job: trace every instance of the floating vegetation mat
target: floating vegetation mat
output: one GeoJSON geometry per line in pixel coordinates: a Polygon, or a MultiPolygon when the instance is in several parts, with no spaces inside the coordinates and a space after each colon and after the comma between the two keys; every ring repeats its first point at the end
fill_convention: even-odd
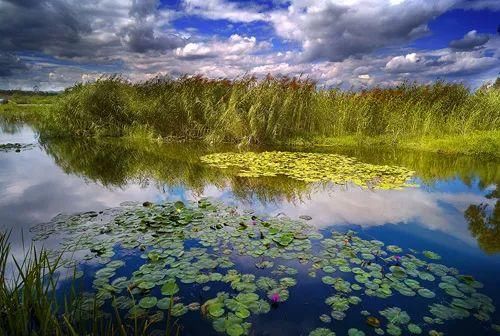
{"type": "Polygon", "coordinates": [[[224,169],[231,168],[238,170],[238,176],[247,177],[278,176],[282,175],[305,182],[313,182],[328,181],[339,184],[353,183],[359,186],[378,189],[395,189],[410,186],[408,181],[415,173],[403,167],[375,165],[359,162],[355,158],[334,154],[271,151],[259,153],[252,152],[238,153],[233,152],[212,154],[201,157],[201,161],[215,167],[224,169]]]}
{"type": "Polygon", "coordinates": [[[12,143],[7,143],[3,144],[0,144],[0,152],[12,152],[10,151],[19,152],[26,150],[32,149],[36,146],[34,144],[30,144],[12,143]]]}
{"type": "Polygon", "coordinates": [[[216,331],[234,336],[251,334],[257,315],[269,313],[272,307],[278,309],[294,296],[299,289],[295,288],[304,279],[315,288],[322,287],[327,295],[318,301],[324,312],[315,319],[322,327],[307,331],[312,335],[335,335],[336,327],[351,311],[367,323],[349,326],[348,336],[360,336],[366,333],[392,336],[416,334],[440,335],[448,321],[460,319],[476,319],[478,323],[494,329],[499,327],[491,319],[495,308],[491,299],[479,291],[484,286],[471,275],[463,275],[456,269],[440,263],[441,258],[436,252],[408,250],[394,245],[385,245],[382,241],[362,239],[353,232],[340,233],[335,231],[320,233],[309,222],[310,218],[296,219],[259,216],[247,211],[202,199],[188,204],[182,202],[154,204],[148,202],[141,204],[128,203],[117,208],[68,216],[58,215],[52,222],[36,226],[32,230],[39,241],[57,234],[63,234],[61,251],[82,251],[86,261],[78,265],[100,265],[95,273],[86,274],[93,277],[93,293],[87,294],[83,310],[88,309],[89,316],[94,307],[102,307],[110,303],[129,318],[148,316],[158,323],[163,320],[167,309],[182,322],[185,314],[197,314],[210,323],[216,331]],[[424,301],[418,313],[409,313],[410,307],[397,307],[390,298],[404,298],[424,301]],[[379,311],[366,311],[371,301],[387,301],[379,311]],[[143,261],[129,264],[126,257],[120,259],[118,251],[124,256],[139,255],[143,261]],[[187,295],[180,294],[202,285],[201,293],[187,295]],[[251,267],[240,267],[241,257],[250,262],[251,267]]]}

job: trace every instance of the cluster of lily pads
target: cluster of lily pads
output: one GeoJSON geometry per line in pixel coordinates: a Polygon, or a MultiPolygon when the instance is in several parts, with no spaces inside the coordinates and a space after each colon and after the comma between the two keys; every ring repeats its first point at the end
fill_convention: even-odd
{"type": "MultiPolygon", "coordinates": [[[[447,320],[468,318],[471,314],[480,321],[490,321],[495,308],[491,298],[476,291],[484,286],[470,275],[461,275],[457,269],[433,262],[442,258],[433,251],[418,252],[414,250],[405,253],[402,248],[394,245],[384,246],[383,242],[376,240],[364,240],[351,233],[343,234],[333,232],[331,238],[322,240],[321,262],[312,265],[311,276],[318,271],[323,273],[322,282],[332,287],[335,294],[325,299],[325,303],[332,308],[330,314],[334,319],[342,320],[351,306],[362,302],[361,296],[385,299],[397,294],[409,297],[418,296],[431,300],[437,297],[436,291],[440,291],[440,303],[429,302],[429,314],[420,321],[413,321],[407,312],[398,307],[389,307],[373,315],[366,311],[361,312],[367,316],[366,324],[374,328],[374,332],[379,335],[385,334],[395,336],[410,334],[422,334],[424,326],[442,325],[447,320]],[[345,276],[330,276],[337,270],[341,273],[350,273],[353,281],[347,281],[345,276]],[[385,318],[385,330],[381,328],[383,324],[381,318],[385,318]]],[[[349,335],[365,335],[362,331],[351,329],[349,335]]],[[[322,321],[330,322],[330,316],[326,315],[319,316],[322,321]]],[[[428,335],[439,335],[439,331],[431,330],[428,335]]]]}
{"type": "Polygon", "coordinates": [[[403,167],[370,164],[360,162],[354,158],[336,154],[270,151],[258,153],[254,152],[234,153],[234,152],[210,154],[201,157],[201,161],[211,166],[223,169],[238,169],[238,176],[247,177],[257,177],[282,175],[305,182],[316,182],[325,181],[340,184],[353,183],[358,186],[376,189],[396,189],[406,187],[411,185],[408,181],[415,173],[403,167]]]}
{"type": "MultiPolygon", "coordinates": [[[[431,251],[418,252],[391,245],[385,246],[382,241],[362,239],[353,232],[341,233],[333,231],[327,238],[308,223],[309,217],[305,216],[296,220],[283,216],[272,217],[258,216],[251,212],[203,199],[187,204],[181,202],[154,204],[147,202],[143,204],[127,203],[118,208],[72,215],[59,215],[51,222],[33,227],[36,239],[45,239],[55,234],[64,234],[60,251],[83,252],[85,260],[98,262],[101,267],[94,273],[93,292],[86,295],[82,315],[109,303],[130,318],[144,317],[153,322],[162,322],[166,309],[173,317],[179,317],[191,311],[197,311],[212,324],[216,331],[232,336],[250,334],[255,315],[268,313],[272,307],[288,300],[297,282],[297,274],[304,270],[321,285],[330,288],[330,295],[324,299],[325,313],[319,318],[327,326],[311,331],[310,335],[335,335],[333,320],[343,320],[353,305],[362,305],[365,300],[385,299],[398,295],[410,297],[417,295],[428,300],[428,312],[423,318],[412,317],[400,307],[388,307],[378,312],[363,311],[367,324],[378,335],[396,335],[420,334],[427,330],[430,336],[440,336],[439,327],[448,320],[468,318],[471,314],[477,319],[491,324],[491,316],[495,309],[491,299],[478,291],[483,285],[469,275],[461,275],[457,269],[437,263],[441,256],[431,251]],[[117,259],[115,253],[116,248],[138,254],[145,262],[125,275],[116,276],[123,267],[130,269],[125,261],[117,259]],[[238,270],[238,257],[252,258],[256,269],[264,269],[269,272],[262,276],[238,270]],[[183,288],[188,289],[200,286],[205,294],[195,301],[186,299],[181,293],[183,288]],[[286,265],[288,261],[298,261],[302,266],[297,269],[286,265]],[[213,293],[210,286],[225,286],[227,290],[213,293]]],[[[349,336],[362,336],[365,332],[351,327],[349,336]]],[[[75,262],[68,259],[68,266],[75,262]]]]}
{"type": "Polygon", "coordinates": [[[16,152],[20,152],[23,150],[27,150],[31,149],[35,147],[35,145],[31,144],[11,143],[7,143],[3,144],[0,144],[0,152],[9,152],[13,151],[16,152]]]}

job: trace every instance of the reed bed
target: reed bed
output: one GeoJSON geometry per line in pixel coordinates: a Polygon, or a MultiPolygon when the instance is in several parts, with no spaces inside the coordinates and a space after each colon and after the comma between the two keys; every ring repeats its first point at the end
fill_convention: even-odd
{"type": "Polygon", "coordinates": [[[393,88],[377,88],[361,91],[322,90],[317,88],[316,83],[303,79],[270,76],[261,80],[249,77],[234,80],[220,79],[209,79],[198,76],[175,79],[159,77],[148,81],[135,84],[115,76],[100,79],[93,83],[79,84],[67,90],[57,102],[49,115],[48,124],[54,133],[87,136],[121,136],[139,128],[148,131],[150,135],[167,138],[202,139],[209,142],[268,143],[285,142],[295,138],[358,136],[365,137],[383,136],[395,141],[400,139],[426,136],[463,135],[479,131],[500,130],[500,88],[496,86],[471,92],[464,85],[439,82],[428,85],[406,83],[393,88]]]}

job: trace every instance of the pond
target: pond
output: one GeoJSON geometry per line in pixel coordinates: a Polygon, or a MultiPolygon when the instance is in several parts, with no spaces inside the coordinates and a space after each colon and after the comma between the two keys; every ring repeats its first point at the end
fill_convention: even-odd
{"type": "MultiPolygon", "coordinates": [[[[500,167],[499,162],[479,160],[469,157],[384,150],[335,150],[328,148],[254,148],[252,152],[289,153],[274,159],[300,164],[284,173],[278,162],[261,161],[262,155],[225,158],[221,164],[216,153],[237,153],[239,148],[228,146],[210,147],[196,143],[163,144],[116,140],[49,139],[38,136],[29,126],[1,124],[0,144],[15,144],[0,148],[0,228],[11,231],[12,254],[19,259],[33,239],[37,245],[56,250],[64,248],[77,260],[78,280],[89,293],[99,293],[98,297],[89,296],[89,305],[95,300],[105,309],[110,309],[112,295],[119,297],[117,304],[124,316],[162,313],[174,296],[173,312],[182,328],[181,335],[310,335],[409,335],[413,334],[434,335],[499,335],[500,314],[495,308],[500,302],[500,232],[498,194],[500,167]],[[345,183],[331,183],[332,176],[322,180],[310,172],[309,158],[326,166],[335,166],[337,176],[345,172],[345,183]],[[374,181],[373,171],[378,175],[399,174],[406,183],[378,179],[367,188],[363,179],[374,181]],[[132,292],[139,305],[133,310],[126,289],[132,292]]],[[[321,176],[322,166],[316,163],[315,168],[321,176]]],[[[165,315],[154,315],[164,322],[165,315]]]]}

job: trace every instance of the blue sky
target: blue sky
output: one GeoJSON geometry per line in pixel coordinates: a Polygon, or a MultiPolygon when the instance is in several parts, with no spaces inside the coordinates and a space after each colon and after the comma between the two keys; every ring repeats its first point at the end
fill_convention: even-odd
{"type": "Polygon", "coordinates": [[[146,80],[157,75],[179,76],[183,74],[201,74],[206,76],[233,78],[246,75],[261,77],[266,75],[307,76],[327,87],[359,88],[395,85],[407,80],[427,83],[439,79],[462,82],[474,88],[497,77],[500,70],[500,0],[244,0],[95,0],[91,1],[49,0],[0,0],[0,88],[16,88],[29,89],[36,85],[45,90],[61,90],[78,82],[94,80],[104,74],[119,73],[133,81],[146,80]]]}

